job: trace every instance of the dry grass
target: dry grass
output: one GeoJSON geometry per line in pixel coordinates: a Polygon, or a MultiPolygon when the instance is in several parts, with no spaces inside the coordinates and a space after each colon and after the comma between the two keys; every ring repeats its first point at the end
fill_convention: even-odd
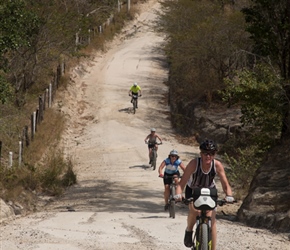
{"type": "Polygon", "coordinates": [[[57,146],[57,145],[61,138],[62,133],[65,127],[65,120],[62,114],[52,109],[45,110],[44,119],[38,126],[34,139],[29,146],[24,150],[23,159],[26,164],[32,165],[40,161],[49,148],[57,146]]]}

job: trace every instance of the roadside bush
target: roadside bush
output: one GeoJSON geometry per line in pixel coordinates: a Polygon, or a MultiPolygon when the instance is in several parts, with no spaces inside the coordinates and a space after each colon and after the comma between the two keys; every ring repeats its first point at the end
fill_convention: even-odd
{"type": "Polygon", "coordinates": [[[236,192],[235,196],[238,199],[242,199],[248,192],[249,187],[255,173],[262,161],[262,154],[257,153],[258,149],[257,146],[249,146],[243,149],[237,148],[235,152],[231,152],[231,156],[225,152],[224,157],[224,161],[229,167],[227,170],[227,175],[229,180],[231,184],[234,188],[236,192]]]}
{"type": "Polygon", "coordinates": [[[42,166],[37,166],[37,167],[26,164],[26,165],[20,168],[16,166],[10,168],[2,167],[0,168],[1,182],[1,197],[6,200],[10,200],[12,201],[16,200],[21,193],[25,190],[29,192],[38,193],[44,193],[50,195],[58,196],[62,194],[66,187],[70,186],[76,183],[77,179],[76,175],[73,170],[73,164],[71,159],[64,159],[62,151],[56,152],[52,150],[43,161],[42,166]]]}

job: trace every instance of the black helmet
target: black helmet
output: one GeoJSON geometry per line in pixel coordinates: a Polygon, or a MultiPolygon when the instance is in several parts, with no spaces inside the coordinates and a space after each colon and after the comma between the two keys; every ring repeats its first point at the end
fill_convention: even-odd
{"type": "Polygon", "coordinates": [[[200,150],[209,151],[217,151],[217,146],[214,141],[210,140],[208,140],[206,139],[205,141],[200,144],[200,150]]]}

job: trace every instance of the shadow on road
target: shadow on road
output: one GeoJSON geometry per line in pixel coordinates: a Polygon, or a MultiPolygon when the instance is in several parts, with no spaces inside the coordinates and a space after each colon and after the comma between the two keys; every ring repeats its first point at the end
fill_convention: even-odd
{"type": "Polygon", "coordinates": [[[153,169],[150,167],[152,166],[146,165],[142,164],[144,165],[138,165],[130,166],[129,169],[140,168],[144,169],[145,170],[153,169]]]}
{"type": "MultiPolygon", "coordinates": [[[[74,212],[86,211],[95,212],[119,212],[142,213],[150,213],[155,214],[151,216],[147,214],[143,218],[142,214],[140,217],[145,219],[146,218],[152,219],[157,218],[164,217],[164,215],[159,215],[160,213],[164,214],[163,191],[158,190],[148,189],[147,183],[128,183],[120,177],[118,182],[112,182],[105,180],[87,180],[82,182],[81,185],[77,185],[72,189],[71,189],[60,199],[62,205],[58,206],[55,203],[52,208],[60,211],[68,211],[68,207],[74,212]],[[94,185],[91,185],[93,181],[94,185]]],[[[187,207],[183,204],[176,204],[177,214],[187,215],[187,207]]]]}

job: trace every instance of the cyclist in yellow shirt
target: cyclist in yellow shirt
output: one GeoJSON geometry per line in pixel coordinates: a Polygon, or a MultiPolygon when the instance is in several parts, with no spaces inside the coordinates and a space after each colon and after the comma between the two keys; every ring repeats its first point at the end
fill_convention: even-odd
{"type": "MultiPolygon", "coordinates": [[[[129,96],[132,96],[131,102],[132,104],[133,99],[133,95],[137,95],[137,97],[140,96],[140,97],[142,96],[141,87],[135,82],[131,87],[129,91],[129,96]]],[[[138,108],[138,97],[137,100],[137,104],[136,108],[138,108]]]]}

